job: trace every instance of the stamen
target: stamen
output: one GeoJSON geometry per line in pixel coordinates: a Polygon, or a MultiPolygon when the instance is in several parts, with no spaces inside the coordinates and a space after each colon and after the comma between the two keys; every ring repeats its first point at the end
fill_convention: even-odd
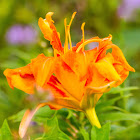
{"type": "Polygon", "coordinates": [[[70,27],[71,26],[67,25],[68,36],[69,38],[70,49],[72,52],[72,45],[70,33],[70,27]]]}
{"type": "Polygon", "coordinates": [[[77,12],[74,12],[72,15],[69,25],[67,25],[68,30],[67,28],[68,32],[69,41],[70,47],[71,52],[72,50],[72,43],[70,33],[70,27],[75,16],[77,12]]]}
{"type": "MultiPolygon", "coordinates": [[[[81,27],[83,40],[84,43],[84,29],[85,23],[86,22],[82,23],[81,27]]],[[[83,46],[82,51],[84,51],[84,47],[83,46]]]]}
{"type": "Polygon", "coordinates": [[[66,19],[67,21],[66,17],[64,20],[65,32],[65,41],[64,48],[64,52],[65,54],[68,50],[68,31],[67,27],[67,23],[66,19]]]}
{"type": "Polygon", "coordinates": [[[72,15],[69,25],[70,27],[71,25],[73,20],[77,12],[74,12],[72,15]]]}
{"type": "Polygon", "coordinates": [[[77,48],[76,53],[78,53],[81,49],[82,48],[86,45],[92,42],[99,42],[103,40],[101,39],[91,39],[89,40],[88,40],[84,42],[77,48]]]}
{"type": "Polygon", "coordinates": [[[72,52],[72,45],[70,33],[70,27],[74,18],[76,14],[76,13],[75,11],[72,15],[69,25],[67,25],[66,17],[64,21],[65,31],[65,41],[64,48],[64,52],[65,54],[68,50],[68,40],[69,38],[70,49],[72,52]]]}

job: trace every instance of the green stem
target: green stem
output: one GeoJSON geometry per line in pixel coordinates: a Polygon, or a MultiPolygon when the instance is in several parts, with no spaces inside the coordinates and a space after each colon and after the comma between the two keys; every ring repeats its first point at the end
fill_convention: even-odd
{"type": "Polygon", "coordinates": [[[85,110],[85,113],[92,126],[97,126],[95,127],[101,128],[101,127],[100,123],[96,114],[95,108],[93,107],[94,108],[89,108],[85,110]]]}

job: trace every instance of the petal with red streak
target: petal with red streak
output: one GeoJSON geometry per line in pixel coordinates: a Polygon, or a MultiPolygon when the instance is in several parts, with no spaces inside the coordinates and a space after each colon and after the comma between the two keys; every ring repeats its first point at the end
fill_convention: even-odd
{"type": "Polygon", "coordinates": [[[11,88],[14,88],[15,87],[19,89],[24,91],[25,92],[31,94],[29,93],[33,93],[34,90],[35,80],[30,68],[30,65],[27,65],[27,66],[15,69],[7,69],[4,71],[4,75],[5,75],[11,88]]]}
{"type": "Polygon", "coordinates": [[[70,52],[68,52],[62,56],[64,57],[62,58],[65,63],[78,75],[81,79],[86,76],[87,70],[87,62],[85,53],[83,52],[78,53],[69,51],[70,52]]]}
{"type": "Polygon", "coordinates": [[[84,92],[84,87],[85,81],[80,81],[79,77],[76,74],[64,61],[59,58],[59,59],[55,65],[55,71],[54,73],[64,88],[69,94],[78,100],[80,100],[84,92]]]}
{"type": "Polygon", "coordinates": [[[54,22],[51,17],[53,14],[53,12],[48,12],[46,15],[46,19],[39,18],[38,24],[41,30],[44,35],[44,38],[50,41],[51,44],[54,49],[58,50],[58,52],[63,53],[63,48],[60,40],[60,36],[58,32],[57,32],[55,27],[53,23],[54,23],[54,22]]]}

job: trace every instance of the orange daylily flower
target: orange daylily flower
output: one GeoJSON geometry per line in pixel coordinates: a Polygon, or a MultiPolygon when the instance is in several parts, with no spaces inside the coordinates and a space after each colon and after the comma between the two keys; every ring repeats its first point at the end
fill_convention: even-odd
{"type": "Polygon", "coordinates": [[[67,108],[82,111],[86,114],[91,124],[97,126],[99,129],[101,126],[98,120],[95,110],[95,106],[97,102],[103,94],[108,91],[113,87],[120,85],[127,77],[130,71],[135,71],[128,63],[119,47],[115,45],[111,42],[112,37],[110,34],[108,37],[101,39],[98,37],[91,38],[86,40],[84,37],[84,27],[85,23],[83,23],[81,27],[83,36],[82,40],[76,46],[72,47],[70,32],[70,28],[71,24],[76,12],[73,13],[70,23],[67,25],[66,18],[64,21],[66,35],[65,36],[65,42],[64,47],[62,47],[59,34],[56,30],[54,23],[51,17],[54,13],[50,12],[46,14],[46,19],[39,18],[39,26],[46,39],[49,40],[54,50],[54,57],[47,57],[41,53],[38,57],[31,60],[31,63],[24,67],[19,68],[15,69],[5,69],[4,73],[11,88],[15,87],[29,94],[34,94],[34,87],[39,88],[41,87],[43,90],[49,92],[53,96],[53,100],[50,100],[44,103],[39,104],[35,110],[29,111],[28,109],[24,116],[20,125],[19,132],[20,136],[23,137],[32,118],[36,111],[41,107],[45,105],[49,105],[53,109],[67,108]],[[84,50],[84,46],[92,42],[98,42],[99,46],[91,50],[84,50]],[[112,49],[112,52],[107,52],[108,49],[112,49]],[[70,50],[68,47],[68,41],[70,45],[70,50]]]}

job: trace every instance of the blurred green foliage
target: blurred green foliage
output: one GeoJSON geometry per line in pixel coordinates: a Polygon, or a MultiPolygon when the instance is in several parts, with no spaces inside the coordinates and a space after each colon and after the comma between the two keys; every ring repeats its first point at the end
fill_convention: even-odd
{"type": "Polygon", "coordinates": [[[113,42],[121,48],[129,64],[135,68],[136,72],[134,73],[130,73],[129,77],[120,87],[113,89],[108,93],[103,95],[96,107],[97,112],[100,121],[103,126],[101,130],[91,126],[83,113],[65,109],[62,109],[58,111],[51,110],[47,107],[41,108],[35,115],[33,120],[35,123],[30,126],[27,138],[29,135],[31,139],[46,140],[46,139],[53,140],[59,139],[62,140],[76,139],[81,140],[109,140],[107,139],[118,140],[125,139],[129,140],[140,139],[140,101],[139,103],[140,96],[138,88],[140,85],[139,81],[140,79],[140,26],[140,11],[134,21],[125,21],[117,16],[117,10],[121,1],[115,0],[73,0],[69,1],[61,0],[19,0],[1,0],[0,3],[0,73],[0,123],[1,127],[0,132],[0,139],[6,138],[7,139],[19,139],[18,132],[18,127],[24,112],[30,106],[31,102],[28,98],[30,96],[17,89],[11,90],[2,72],[7,68],[15,68],[23,66],[30,62],[30,59],[35,58],[38,54],[43,53],[48,56],[52,56],[52,50],[49,42],[44,39],[37,24],[39,17],[44,17],[47,12],[51,11],[55,12],[53,18],[57,29],[60,33],[62,42],[64,42],[64,28],[63,21],[66,16],[69,20],[74,11],[78,12],[72,25],[71,32],[72,40],[74,43],[80,41],[81,37],[82,37],[80,27],[83,22],[86,22],[85,33],[86,39],[97,35],[100,37],[105,37],[112,33],[113,37],[113,42]],[[36,44],[29,44],[23,45],[19,44],[13,45],[8,43],[5,36],[9,28],[15,24],[28,25],[32,26],[38,33],[38,36],[36,44]]]}

